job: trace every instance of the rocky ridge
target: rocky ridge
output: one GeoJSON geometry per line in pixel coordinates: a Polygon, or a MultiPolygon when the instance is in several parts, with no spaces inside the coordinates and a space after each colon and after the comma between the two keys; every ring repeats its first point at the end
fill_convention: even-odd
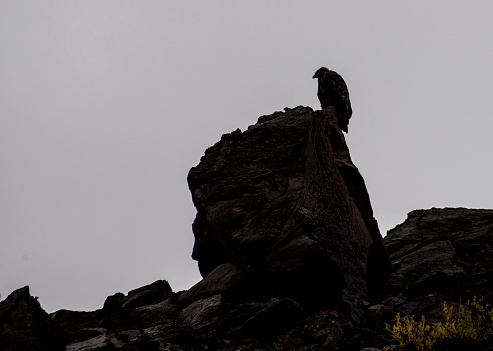
{"type": "Polygon", "coordinates": [[[333,108],[316,111],[302,106],[262,117],[247,130],[224,135],[217,144],[208,149],[198,165],[190,170],[188,181],[197,213],[193,226],[195,241],[193,255],[204,278],[188,291],[174,292],[164,279],[125,294],[117,293],[107,298],[102,309],[88,312],[61,310],[48,315],[24,286],[0,303],[0,350],[7,350],[209,350],[380,350],[389,340],[383,327],[394,319],[396,313],[425,315],[431,320],[440,318],[443,301],[453,304],[476,295],[482,295],[487,303],[492,303],[493,247],[493,210],[451,209],[416,210],[410,213],[406,221],[392,230],[382,239],[372,212],[370,200],[362,177],[352,162],[333,108]]]}

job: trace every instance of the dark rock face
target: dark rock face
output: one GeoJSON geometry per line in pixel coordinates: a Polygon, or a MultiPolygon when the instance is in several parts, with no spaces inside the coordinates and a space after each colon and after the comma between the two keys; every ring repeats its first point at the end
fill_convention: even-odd
{"type": "Polygon", "coordinates": [[[422,314],[430,311],[443,301],[465,301],[474,295],[483,296],[486,301],[493,301],[493,210],[485,210],[458,208],[433,209],[427,210],[417,210],[409,213],[407,220],[389,232],[384,241],[396,271],[389,280],[390,297],[388,301],[391,309],[406,314],[422,314]]]}
{"type": "Polygon", "coordinates": [[[410,213],[407,220],[381,239],[363,179],[352,162],[332,108],[319,111],[300,107],[260,118],[258,123],[244,132],[237,131],[222,137],[221,141],[207,150],[199,165],[190,171],[189,182],[198,214],[193,225],[196,240],[193,255],[198,262],[204,278],[188,291],[175,293],[164,279],[125,294],[117,293],[107,298],[102,309],[88,312],[61,310],[49,315],[44,312],[36,299],[30,296],[28,287],[17,290],[0,303],[0,350],[54,350],[83,351],[110,350],[155,351],[244,350],[295,351],[380,351],[389,342],[385,324],[393,321],[395,314],[425,316],[431,321],[438,321],[443,317],[442,302],[452,306],[475,295],[484,297],[486,303],[493,304],[493,210],[449,209],[418,210],[410,213]]]}
{"type": "Polygon", "coordinates": [[[5,351],[40,350],[65,350],[65,346],[57,330],[56,324],[51,320],[49,316],[41,307],[37,299],[31,296],[29,291],[29,287],[27,286],[14,291],[4,301],[0,302],[0,350],[5,351]]]}
{"type": "Polygon", "coordinates": [[[199,165],[190,170],[188,180],[197,214],[193,227],[195,238],[193,256],[198,262],[201,273],[205,277],[223,263],[233,264],[255,279],[258,285],[257,291],[265,291],[267,296],[292,298],[306,308],[321,308],[352,296],[367,296],[367,283],[373,288],[381,272],[390,267],[376,223],[363,179],[351,161],[343,136],[337,124],[334,108],[316,112],[303,106],[259,118],[258,123],[244,132],[238,130],[222,137],[220,142],[207,150],[199,165]]]}

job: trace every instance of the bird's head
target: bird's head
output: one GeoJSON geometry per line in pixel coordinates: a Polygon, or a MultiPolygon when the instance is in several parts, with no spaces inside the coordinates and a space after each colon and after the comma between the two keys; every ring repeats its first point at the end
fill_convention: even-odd
{"type": "Polygon", "coordinates": [[[318,69],[315,73],[313,77],[312,77],[313,79],[322,77],[323,74],[329,71],[330,70],[325,67],[322,67],[318,69]]]}

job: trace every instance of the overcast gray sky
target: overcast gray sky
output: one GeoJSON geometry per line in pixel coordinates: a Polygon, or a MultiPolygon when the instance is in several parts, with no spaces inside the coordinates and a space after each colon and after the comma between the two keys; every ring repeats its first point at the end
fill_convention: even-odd
{"type": "Polygon", "coordinates": [[[353,161],[364,176],[382,234],[404,220],[409,211],[419,208],[452,206],[492,208],[493,190],[492,138],[493,46],[493,1],[238,1],[0,0],[0,291],[2,297],[27,284],[48,312],[60,309],[87,310],[100,309],[107,295],[127,291],[166,278],[175,291],[189,288],[200,279],[196,263],[190,259],[193,243],[191,227],[195,212],[185,179],[190,168],[197,165],[205,149],[219,140],[221,135],[254,124],[259,116],[302,104],[319,109],[313,72],[322,65],[341,73],[348,85],[354,112],[347,137],[353,161]]]}

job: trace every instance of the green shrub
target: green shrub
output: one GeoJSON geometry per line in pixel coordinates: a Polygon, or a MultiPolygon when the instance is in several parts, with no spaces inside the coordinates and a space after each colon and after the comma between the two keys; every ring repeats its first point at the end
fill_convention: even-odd
{"type": "Polygon", "coordinates": [[[493,350],[493,310],[480,299],[475,298],[471,301],[467,301],[466,306],[460,305],[458,317],[453,318],[453,307],[448,305],[444,302],[443,307],[445,318],[443,322],[428,324],[423,315],[419,323],[415,321],[413,316],[401,318],[399,314],[396,317],[396,323],[392,326],[387,326],[387,329],[391,334],[394,340],[390,346],[384,347],[384,351],[453,351],[457,350],[474,351],[493,350]]]}

